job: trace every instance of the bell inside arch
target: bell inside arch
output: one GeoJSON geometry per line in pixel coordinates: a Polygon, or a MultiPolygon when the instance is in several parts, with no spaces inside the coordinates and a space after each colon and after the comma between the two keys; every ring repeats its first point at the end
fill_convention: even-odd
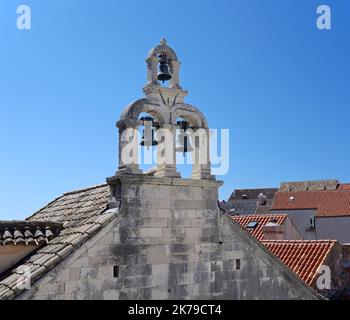
{"type": "Polygon", "coordinates": [[[158,77],[157,75],[158,80],[164,82],[172,79],[172,76],[169,71],[169,61],[168,61],[165,53],[163,54],[159,54],[159,68],[158,77]]]}
{"type": "Polygon", "coordinates": [[[178,141],[179,147],[176,148],[176,152],[182,152],[183,154],[184,157],[186,153],[194,151],[193,150],[193,148],[190,143],[190,138],[188,134],[186,131],[189,127],[189,123],[186,121],[178,121],[177,124],[182,130],[178,137],[178,141]]]}
{"type": "Polygon", "coordinates": [[[143,117],[139,120],[142,120],[144,125],[143,134],[140,144],[142,146],[147,147],[148,150],[150,146],[154,146],[159,144],[158,143],[155,139],[154,137],[154,133],[153,124],[154,122],[152,117],[143,117]]]}

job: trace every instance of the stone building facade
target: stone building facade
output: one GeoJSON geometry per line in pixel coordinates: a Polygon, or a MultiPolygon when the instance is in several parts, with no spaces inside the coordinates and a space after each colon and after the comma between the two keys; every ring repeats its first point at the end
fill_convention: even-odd
{"type": "Polygon", "coordinates": [[[312,240],[327,239],[337,239],[340,243],[345,244],[350,242],[350,184],[342,184],[337,180],[321,180],[319,181],[309,181],[282,183],[278,192],[276,192],[271,211],[271,213],[283,213],[288,215],[297,227],[304,239],[312,240]]]}
{"type": "Polygon", "coordinates": [[[122,183],[122,193],[123,205],[122,209],[109,224],[43,277],[29,290],[20,295],[18,299],[316,299],[317,295],[252,236],[246,233],[228,216],[219,214],[216,206],[218,182],[189,181],[173,178],[130,177],[115,178],[122,183]]]}

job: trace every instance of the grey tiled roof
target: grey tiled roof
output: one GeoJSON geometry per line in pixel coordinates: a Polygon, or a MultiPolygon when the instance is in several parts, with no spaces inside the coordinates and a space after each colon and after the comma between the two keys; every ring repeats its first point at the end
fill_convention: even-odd
{"type": "Polygon", "coordinates": [[[228,200],[228,202],[230,202],[234,200],[240,200],[244,197],[242,196],[245,195],[247,199],[254,200],[256,201],[259,194],[262,193],[268,198],[266,199],[273,199],[275,195],[275,194],[278,190],[278,188],[257,188],[253,189],[235,189],[228,200]]]}
{"type": "Polygon", "coordinates": [[[236,189],[232,194],[228,200],[224,205],[227,209],[226,208],[226,212],[232,215],[241,215],[264,214],[269,214],[275,194],[279,190],[276,188],[257,188],[255,189],[236,189]],[[266,203],[262,205],[258,205],[258,197],[260,193],[264,194],[266,197],[266,203]]]}
{"type": "MultiPolygon", "coordinates": [[[[64,194],[27,219],[31,223],[37,221],[50,221],[63,223],[63,228],[58,235],[54,238],[46,245],[24,260],[21,266],[25,266],[29,268],[32,283],[39,279],[44,274],[55,266],[116,216],[118,209],[112,209],[108,210],[109,192],[109,186],[105,185],[101,185],[64,194]]],[[[0,299],[11,299],[21,292],[20,280],[22,268],[16,267],[11,274],[0,282],[0,299]]]]}
{"type": "Polygon", "coordinates": [[[281,184],[279,190],[281,192],[288,192],[293,191],[291,192],[304,191],[315,191],[332,190],[336,190],[339,185],[339,181],[336,179],[330,179],[328,180],[323,180],[305,181],[283,182],[281,184]]]}
{"type": "Polygon", "coordinates": [[[251,200],[237,201],[237,200],[233,202],[220,202],[220,205],[223,210],[228,214],[233,215],[241,215],[243,214],[248,215],[255,214],[257,205],[256,204],[256,200],[251,200]]]}

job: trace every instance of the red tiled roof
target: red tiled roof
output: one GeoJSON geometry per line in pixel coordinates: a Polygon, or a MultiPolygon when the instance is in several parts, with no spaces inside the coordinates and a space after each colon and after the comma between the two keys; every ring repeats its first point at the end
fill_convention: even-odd
{"type": "Polygon", "coordinates": [[[287,217],[287,214],[263,214],[261,215],[252,215],[232,216],[232,217],[235,221],[239,223],[242,227],[259,240],[263,240],[263,234],[262,227],[268,223],[271,219],[276,219],[277,223],[281,225],[282,225],[287,217]],[[246,228],[247,224],[250,222],[254,222],[254,221],[258,222],[258,224],[254,229],[246,228]]]}
{"type": "Polygon", "coordinates": [[[338,241],[334,240],[263,240],[263,234],[262,227],[268,223],[272,219],[276,219],[278,224],[283,224],[288,214],[264,214],[262,215],[254,215],[232,216],[232,219],[239,223],[245,230],[255,237],[262,243],[275,255],[293,271],[304,281],[312,286],[317,278],[317,270],[323,262],[334,245],[338,241]],[[246,228],[247,224],[254,221],[258,222],[257,228],[252,229],[246,228]]]}
{"type": "Polygon", "coordinates": [[[348,184],[340,184],[337,189],[340,190],[350,190],[350,183],[346,183],[348,184]]]}
{"type": "Polygon", "coordinates": [[[323,263],[328,254],[337,241],[335,240],[262,240],[261,242],[275,255],[292,270],[303,280],[307,283],[312,286],[317,278],[318,275],[317,270],[323,263]]]}
{"type": "Polygon", "coordinates": [[[350,192],[344,184],[343,189],[339,189],[332,191],[309,191],[287,192],[277,192],[272,206],[272,210],[281,210],[304,209],[316,209],[316,217],[341,216],[350,216],[350,192]]]}

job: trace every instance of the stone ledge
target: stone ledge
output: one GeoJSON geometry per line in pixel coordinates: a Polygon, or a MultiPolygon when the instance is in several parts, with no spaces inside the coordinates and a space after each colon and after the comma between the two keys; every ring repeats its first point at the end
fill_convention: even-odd
{"type": "Polygon", "coordinates": [[[106,179],[108,185],[113,185],[122,182],[130,184],[143,184],[158,185],[181,186],[198,187],[217,188],[223,185],[223,181],[215,180],[193,179],[176,178],[164,177],[152,177],[142,174],[123,174],[117,175],[106,179]]]}

